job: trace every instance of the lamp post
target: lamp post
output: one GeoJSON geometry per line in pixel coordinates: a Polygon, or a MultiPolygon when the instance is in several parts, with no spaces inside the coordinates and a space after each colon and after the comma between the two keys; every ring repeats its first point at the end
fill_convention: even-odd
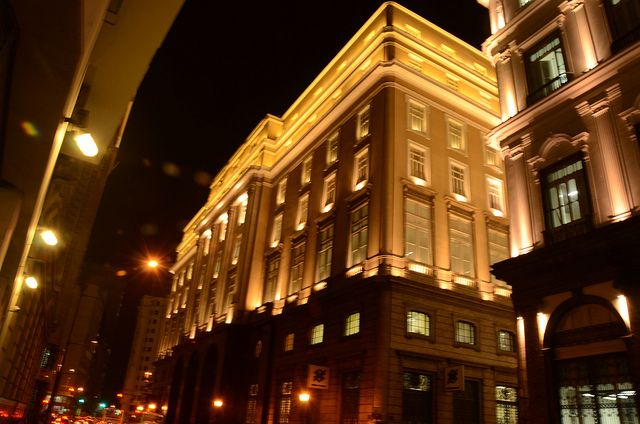
{"type": "Polygon", "coordinates": [[[302,422],[303,424],[307,424],[308,422],[309,408],[309,403],[311,398],[310,393],[306,392],[301,392],[298,396],[300,402],[301,408],[302,418],[302,422]]]}

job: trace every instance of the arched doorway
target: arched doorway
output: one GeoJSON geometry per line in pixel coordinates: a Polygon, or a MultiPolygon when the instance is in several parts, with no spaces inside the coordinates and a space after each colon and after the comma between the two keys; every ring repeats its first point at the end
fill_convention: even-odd
{"type": "Polygon", "coordinates": [[[178,397],[182,381],[183,371],[183,367],[184,367],[182,359],[177,361],[174,369],[170,388],[167,413],[165,421],[168,424],[174,424],[176,416],[176,410],[178,401],[178,397]]]}
{"type": "Polygon", "coordinates": [[[554,320],[548,346],[552,348],[553,374],[561,424],[639,424],[636,398],[636,391],[629,367],[629,359],[626,345],[623,338],[630,334],[624,322],[610,303],[596,297],[588,297],[580,303],[567,304],[554,320]]]}
{"type": "Polygon", "coordinates": [[[179,419],[178,424],[189,424],[192,416],[192,412],[194,404],[194,394],[197,382],[197,376],[198,362],[197,353],[194,352],[191,356],[187,368],[184,383],[184,387],[180,404],[179,419]]]}
{"type": "Polygon", "coordinates": [[[215,383],[217,371],[218,354],[216,346],[211,346],[208,350],[204,360],[203,369],[200,382],[200,390],[197,402],[197,423],[206,423],[210,422],[210,416],[212,409],[212,404],[214,393],[215,383]]]}

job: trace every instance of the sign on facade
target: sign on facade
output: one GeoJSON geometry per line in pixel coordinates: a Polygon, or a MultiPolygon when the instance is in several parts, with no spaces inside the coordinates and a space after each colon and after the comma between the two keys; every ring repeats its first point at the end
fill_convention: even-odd
{"type": "Polygon", "coordinates": [[[445,391],[464,391],[464,365],[457,365],[459,366],[445,367],[445,391]]]}
{"type": "Polygon", "coordinates": [[[321,389],[328,389],[329,383],[329,367],[310,364],[308,368],[308,380],[307,384],[308,388],[321,389]]]}

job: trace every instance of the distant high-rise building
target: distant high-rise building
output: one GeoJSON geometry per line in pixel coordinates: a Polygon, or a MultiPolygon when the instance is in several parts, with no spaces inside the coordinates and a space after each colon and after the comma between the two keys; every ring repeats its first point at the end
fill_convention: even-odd
{"type": "Polygon", "coordinates": [[[490,11],[492,34],[485,42],[484,51],[494,60],[498,76],[502,123],[489,133],[489,140],[499,144],[504,155],[509,197],[512,259],[494,265],[494,275],[512,285],[514,306],[518,319],[518,342],[522,363],[521,395],[523,415],[531,423],[638,423],[640,372],[640,285],[638,279],[640,248],[640,217],[636,216],[640,205],[640,2],[636,0],[582,0],[578,1],[508,0],[482,0],[490,11]]]}
{"type": "MultiPolygon", "coordinates": [[[[131,346],[127,370],[122,391],[123,396],[121,401],[122,409],[127,413],[135,413],[136,407],[141,406],[147,409],[153,396],[152,389],[152,382],[154,371],[153,363],[157,358],[157,352],[164,322],[164,316],[166,309],[166,298],[144,295],[139,303],[135,326],[135,330],[131,346]]],[[[156,410],[160,412],[160,406],[156,410]]]]}
{"type": "Polygon", "coordinates": [[[490,276],[489,264],[509,257],[508,208],[499,145],[488,143],[485,136],[499,121],[495,69],[482,53],[396,3],[388,2],[380,7],[281,118],[267,114],[214,180],[207,202],[186,227],[173,270],[175,277],[169,298],[154,382],[168,387],[158,401],[168,406],[166,424],[205,423],[214,416],[222,422],[247,423],[313,422],[318,423],[395,422],[515,423],[517,419],[516,327],[508,285],[490,276]]]}

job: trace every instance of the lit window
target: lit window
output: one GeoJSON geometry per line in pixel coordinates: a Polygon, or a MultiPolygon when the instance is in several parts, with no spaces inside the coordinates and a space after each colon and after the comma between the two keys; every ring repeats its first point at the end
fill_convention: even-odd
{"type": "Polygon", "coordinates": [[[306,194],[299,198],[299,201],[297,215],[297,220],[296,227],[298,230],[302,229],[305,225],[307,220],[308,210],[309,196],[310,195],[306,194]]]}
{"type": "Polygon", "coordinates": [[[500,151],[488,145],[485,145],[485,161],[487,165],[502,168],[502,161],[500,151]]]}
{"type": "Polygon", "coordinates": [[[468,198],[467,179],[467,168],[466,166],[456,162],[450,162],[450,176],[451,192],[455,195],[457,200],[464,201],[468,198]]]}
{"type": "Polygon", "coordinates": [[[357,127],[358,131],[357,138],[362,139],[370,134],[370,107],[366,106],[363,110],[358,113],[357,127]]]}
{"type": "Polygon", "coordinates": [[[328,166],[334,163],[338,160],[338,154],[339,142],[338,133],[334,133],[329,139],[327,143],[327,159],[326,161],[328,166]]]}
{"type": "Polygon", "coordinates": [[[547,96],[558,89],[563,85],[569,82],[569,75],[566,68],[564,55],[561,41],[559,35],[556,34],[534,47],[524,55],[525,59],[525,67],[529,92],[527,99],[527,104],[531,104],[547,96]]]}
{"type": "Polygon", "coordinates": [[[279,182],[277,186],[276,200],[276,204],[279,205],[283,203],[284,203],[286,194],[286,187],[287,179],[288,178],[284,177],[279,182]]]}
{"type": "Polygon", "coordinates": [[[293,247],[292,252],[292,266],[290,276],[290,280],[289,284],[288,295],[296,293],[300,291],[302,287],[304,266],[305,248],[305,242],[300,242],[293,247]]]}
{"type": "Polygon", "coordinates": [[[458,343],[473,345],[476,343],[475,338],[475,326],[471,323],[463,321],[456,321],[456,328],[455,341],[458,343]]]}
{"type": "Polygon", "coordinates": [[[410,177],[414,178],[414,182],[418,180],[423,183],[428,181],[429,177],[428,172],[428,149],[418,146],[414,144],[409,144],[409,173],[410,177]]]}
{"type": "Polygon", "coordinates": [[[518,0],[518,3],[520,7],[522,7],[526,5],[532,1],[533,0],[518,0]]]}
{"type": "Polygon", "coordinates": [[[291,421],[289,420],[291,409],[291,398],[293,383],[289,381],[282,383],[280,395],[279,407],[277,413],[277,424],[287,424],[291,421]]]}
{"type": "Polygon", "coordinates": [[[358,190],[362,188],[368,179],[368,149],[366,148],[361,151],[355,156],[355,190],[358,190]]]}
{"type": "Polygon", "coordinates": [[[320,230],[318,248],[318,257],[317,261],[318,265],[317,276],[317,280],[321,281],[329,277],[331,272],[332,249],[333,243],[333,225],[328,225],[320,230]]]}
{"type": "Polygon", "coordinates": [[[423,335],[424,336],[430,336],[430,316],[426,313],[415,311],[407,311],[407,333],[423,335]]]}
{"type": "Polygon", "coordinates": [[[310,156],[303,161],[301,177],[301,181],[302,185],[304,185],[310,182],[311,178],[311,173],[312,157],[310,156]]]}
{"type": "MultiPolygon", "coordinates": [[[[505,231],[500,231],[489,228],[488,231],[489,253],[489,261],[491,266],[496,263],[509,258],[509,242],[508,235],[505,231]]],[[[496,279],[492,273],[491,280],[494,283],[504,283],[496,279]]]]}
{"type": "Polygon", "coordinates": [[[323,342],[324,338],[324,324],[317,324],[312,328],[310,340],[310,344],[313,345],[319,344],[323,342]]]}
{"type": "Polygon", "coordinates": [[[623,0],[607,0],[603,2],[608,20],[612,38],[611,49],[612,53],[616,53],[637,41],[638,23],[640,20],[640,6],[637,1],[623,0]]]}
{"type": "Polygon", "coordinates": [[[543,173],[542,178],[547,230],[559,233],[564,229],[571,229],[570,233],[576,235],[586,230],[587,218],[590,214],[590,206],[588,201],[586,177],[582,160],[574,157],[555,166],[543,173]]]}
{"type": "Polygon", "coordinates": [[[451,215],[450,216],[449,222],[450,226],[449,232],[451,259],[451,270],[456,274],[474,278],[473,242],[472,225],[470,220],[451,215]]]}
{"type": "Polygon", "coordinates": [[[274,256],[268,260],[267,265],[267,270],[264,289],[263,296],[263,303],[266,303],[274,301],[277,288],[278,277],[280,261],[280,256],[274,256]]]}
{"type": "Polygon", "coordinates": [[[239,258],[242,239],[242,235],[240,234],[236,236],[234,243],[232,254],[232,258],[231,260],[232,264],[236,264],[238,262],[238,258],[239,258]]]}
{"type": "Polygon", "coordinates": [[[219,274],[221,266],[222,256],[222,249],[218,249],[218,250],[215,257],[213,274],[213,278],[217,278],[219,274]]]}
{"type": "Polygon", "coordinates": [[[512,387],[500,386],[496,386],[496,422],[499,424],[518,424],[518,406],[517,389],[512,387]]]}
{"type": "Polygon", "coordinates": [[[504,213],[503,198],[503,185],[501,180],[495,178],[487,177],[487,181],[488,197],[489,208],[495,212],[498,212],[500,216],[504,213]]]}
{"type": "Polygon", "coordinates": [[[466,148],[464,129],[464,125],[454,120],[448,119],[447,121],[448,131],[448,135],[449,147],[453,149],[464,151],[466,148]]]}
{"type": "Polygon", "coordinates": [[[212,241],[211,232],[211,230],[208,230],[204,232],[202,240],[203,246],[203,255],[206,256],[210,253],[210,249],[212,241]]]}
{"type": "Polygon", "coordinates": [[[290,333],[285,336],[284,343],[284,350],[285,352],[292,351],[294,347],[294,333],[290,333]]]}
{"type": "Polygon", "coordinates": [[[258,384],[251,384],[249,387],[249,392],[247,404],[245,424],[256,424],[257,399],[258,391],[258,384]]]}
{"type": "Polygon", "coordinates": [[[414,101],[408,101],[408,126],[411,130],[425,133],[426,129],[426,108],[425,106],[414,101]]]}
{"type": "Polygon", "coordinates": [[[405,257],[410,260],[419,263],[432,265],[432,242],[431,219],[431,208],[427,204],[408,198],[405,201],[405,257]]]}
{"type": "Polygon", "coordinates": [[[274,247],[280,242],[281,239],[282,225],[283,214],[278,214],[274,219],[271,241],[271,246],[274,247]]]}
{"type": "Polygon", "coordinates": [[[247,207],[248,203],[247,200],[243,200],[238,206],[238,210],[237,208],[238,214],[238,225],[243,225],[246,219],[247,207]]]}
{"type": "Polygon", "coordinates": [[[351,314],[346,318],[345,322],[344,335],[347,336],[353,335],[359,333],[360,329],[360,312],[355,313],[351,314]]]}
{"type": "Polygon", "coordinates": [[[514,334],[508,331],[504,330],[500,330],[498,333],[498,349],[503,352],[515,352],[515,338],[514,334]]]}
{"type": "Polygon", "coordinates": [[[364,205],[353,211],[351,215],[351,238],[350,236],[351,251],[350,264],[354,265],[364,261],[367,257],[368,237],[368,204],[364,204],[364,205]]]}
{"type": "Polygon", "coordinates": [[[226,237],[227,223],[228,223],[226,215],[226,213],[224,217],[221,221],[218,226],[218,237],[219,241],[224,241],[226,237]]]}
{"type": "Polygon", "coordinates": [[[324,198],[323,203],[324,207],[323,208],[323,212],[330,210],[333,206],[335,202],[336,194],[336,174],[332,172],[332,174],[325,178],[324,185],[324,191],[323,196],[324,198]]]}

